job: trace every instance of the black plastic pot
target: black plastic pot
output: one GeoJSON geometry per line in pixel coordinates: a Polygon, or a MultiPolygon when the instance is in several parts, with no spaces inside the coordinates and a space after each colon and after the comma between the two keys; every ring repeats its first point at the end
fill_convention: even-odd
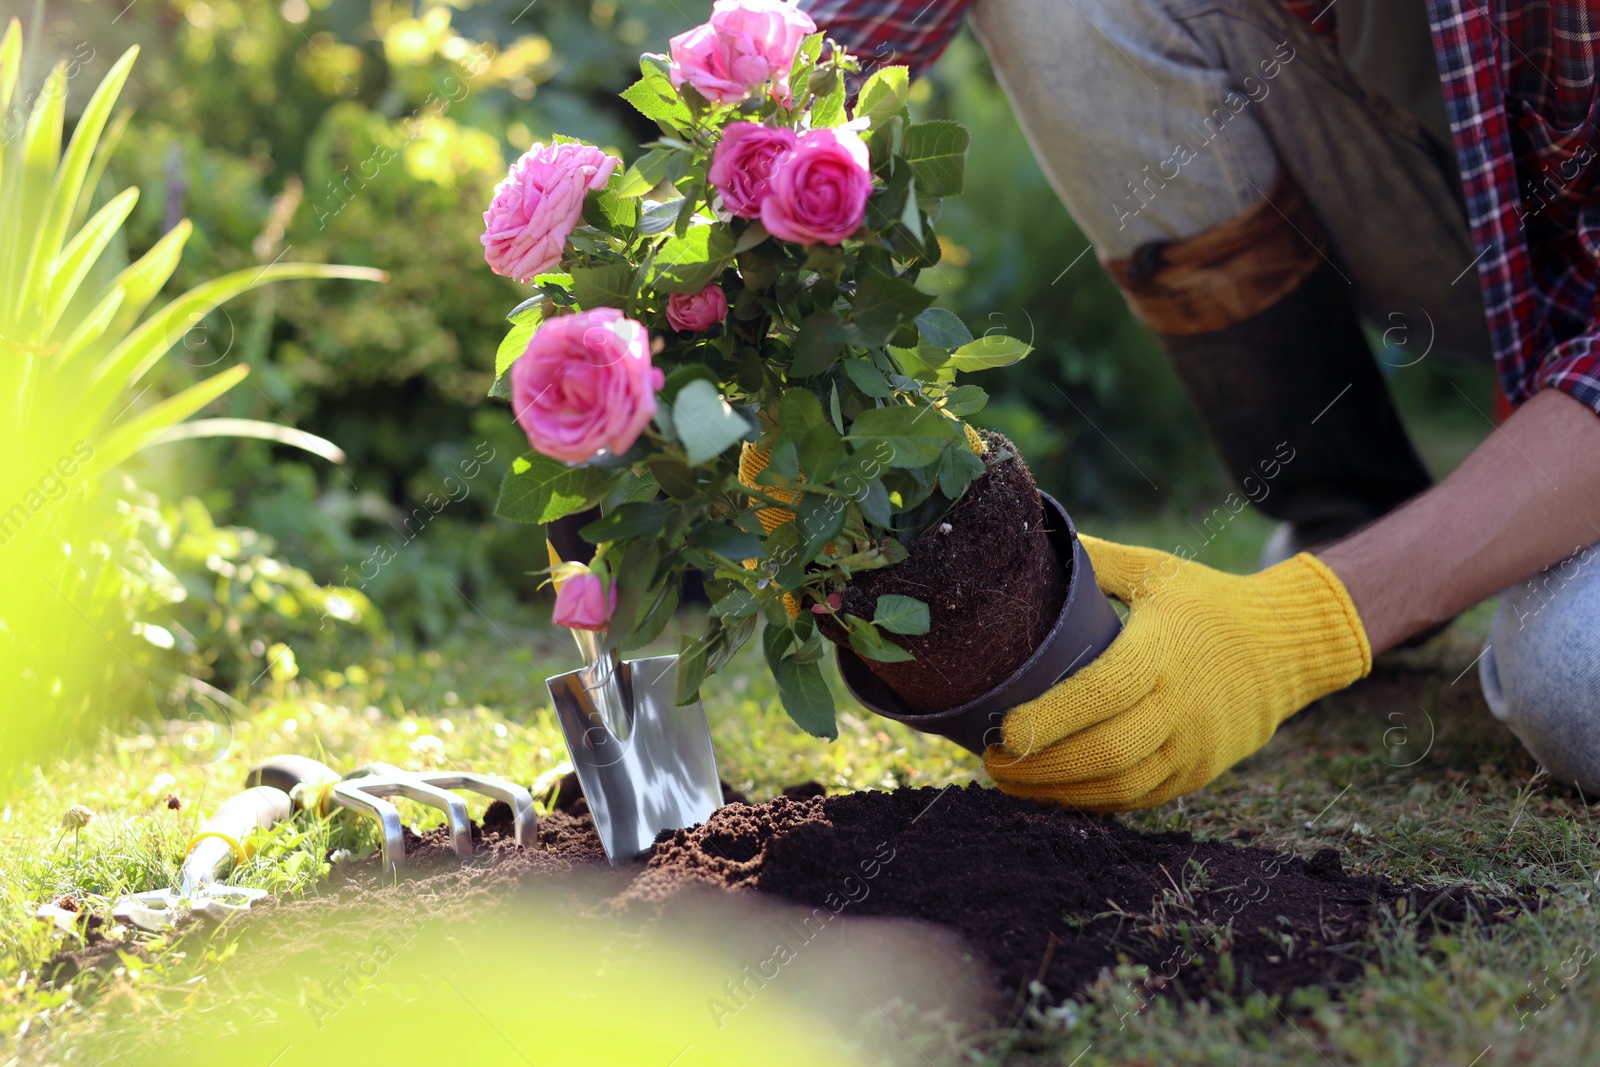
{"type": "Polygon", "coordinates": [[[1040,493],[1050,537],[1059,558],[1070,570],[1064,604],[1053,628],[1032,656],[1006,680],[982,696],[951,709],[933,713],[906,712],[896,694],[848,646],[837,647],[839,669],[849,690],[867,709],[921,731],[946,737],[980,755],[989,743],[1000,744],[1002,719],[1009,710],[1041,695],[1062,680],[1096,659],[1113,641],[1122,628],[1118,614],[1096,584],[1091,561],[1078,539],[1069,515],[1053,497],[1040,493]]]}

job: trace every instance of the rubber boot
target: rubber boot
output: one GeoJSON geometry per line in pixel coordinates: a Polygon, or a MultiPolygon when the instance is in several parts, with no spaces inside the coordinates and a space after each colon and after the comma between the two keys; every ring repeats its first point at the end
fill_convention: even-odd
{"type": "Polygon", "coordinates": [[[1402,424],[1356,316],[1347,285],[1331,264],[1323,264],[1292,292],[1259,314],[1217,331],[1160,337],[1168,359],[1237,488],[1266,514],[1290,524],[1291,532],[1278,549],[1289,554],[1337,539],[1392,510],[1433,483],[1402,424]]]}
{"type": "Polygon", "coordinates": [[[1333,263],[1321,227],[1287,172],[1282,172],[1265,195],[1246,211],[1189,238],[1143,245],[1128,258],[1105,263],[1136,315],[1156,332],[1178,378],[1241,495],[1290,527],[1275,548],[1286,555],[1340,538],[1427,488],[1432,482],[1399,419],[1357,317],[1350,284],[1333,263]]]}

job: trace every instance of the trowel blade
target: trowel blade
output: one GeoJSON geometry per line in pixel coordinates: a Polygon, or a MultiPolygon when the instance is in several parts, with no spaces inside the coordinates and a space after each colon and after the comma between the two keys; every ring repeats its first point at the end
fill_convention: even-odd
{"type": "Polygon", "coordinates": [[[572,760],[607,857],[613,865],[633,859],[650,848],[661,831],[680,829],[704,822],[722,803],[721,790],[704,709],[698,701],[681,707],[673,704],[678,656],[670,655],[622,662],[606,683],[620,687],[620,706],[628,711],[631,722],[624,741],[607,726],[581,669],[549,678],[547,684],[572,760]]]}

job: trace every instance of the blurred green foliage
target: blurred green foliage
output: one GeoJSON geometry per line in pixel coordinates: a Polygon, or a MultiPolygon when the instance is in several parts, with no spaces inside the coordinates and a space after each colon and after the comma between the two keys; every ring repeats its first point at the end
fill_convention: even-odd
{"type": "MultiPolygon", "coordinates": [[[[505,406],[485,398],[504,315],[524,294],[482,264],[481,213],[511,157],[557,130],[632,156],[652,132],[615,94],[631,80],[641,50],[665,50],[667,38],[705,16],[705,0],[540,0],[534,5],[303,0],[166,0],[129,6],[90,0],[51,5],[46,19],[58,50],[87,40],[98,60],[138,41],[149,57],[129,90],[138,106],[112,174],[149,190],[130,223],[131,251],[143,249],[183,214],[197,226],[175,284],[281,256],[376,266],[393,274],[382,288],[333,283],[264,294],[196,324],[172,373],[179,379],[240,360],[254,371],[218,413],[285,421],[337,442],[350,458],[338,469],[259,441],[183,445],[186,480],[201,456],[206,502],[222,519],[262,530],[320,579],[361,587],[400,629],[434,637],[467,611],[535,593],[538,540],[490,518],[494,487],[519,445],[505,406]],[[470,488],[418,531],[406,520],[470,453],[495,455],[470,488]],[[366,562],[388,549],[400,563],[373,570],[366,562]]],[[[912,95],[919,117],[954,117],[973,130],[967,196],[948,205],[945,260],[928,282],[968,323],[1032,339],[1040,352],[1021,366],[984,375],[995,399],[983,420],[1015,439],[1045,487],[1076,509],[1124,511],[1214,491],[1220,476],[1152,340],[1137,327],[1039,170],[978,45],[965,34],[912,95]]]]}
{"type": "MultiPolygon", "coordinates": [[[[342,663],[351,646],[352,634],[343,627],[356,627],[375,638],[383,634],[382,617],[359,590],[318,584],[307,572],[276,558],[273,539],[247,528],[218,526],[200,500],[190,497],[171,505],[126,485],[120,511],[126,517],[122,537],[111,546],[115,560],[131,579],[125,585],[136,615],[145,617],[133,625],[133,633],[155,648],[179,653],[183,679],[195,679],[218,691],[233,691],[275,670],[278,675],[342,663]]],[[[174,662],[164,656],[149,669],[174,662]]]]}

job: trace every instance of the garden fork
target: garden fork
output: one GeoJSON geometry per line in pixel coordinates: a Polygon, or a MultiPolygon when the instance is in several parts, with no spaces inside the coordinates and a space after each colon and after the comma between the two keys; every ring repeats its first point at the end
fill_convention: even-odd
{"type": "MultiPolygon", "coordinates": [[[[506,802],[513,811],[515,843],[525,847],[537,844],[537,817],[529,790],[498,777],[451,771],[407,771],[385,764],[371,764],[331,784],[320,802],[324,809],[329,804],[370,816],[378,821],[382,835],[381,848],[383,866],[386,872],[397,872],[405,866],[403,826],[400,813],[390,797],[401,796],[442,810],[447,817],[453,853],[460,859],[469,858],[473,852],[470,821],[465,801],[451,790],[466,790],[506,802]]],[[[302,757],[288,757],[279,763],[298,761],[302,757]]]]}

